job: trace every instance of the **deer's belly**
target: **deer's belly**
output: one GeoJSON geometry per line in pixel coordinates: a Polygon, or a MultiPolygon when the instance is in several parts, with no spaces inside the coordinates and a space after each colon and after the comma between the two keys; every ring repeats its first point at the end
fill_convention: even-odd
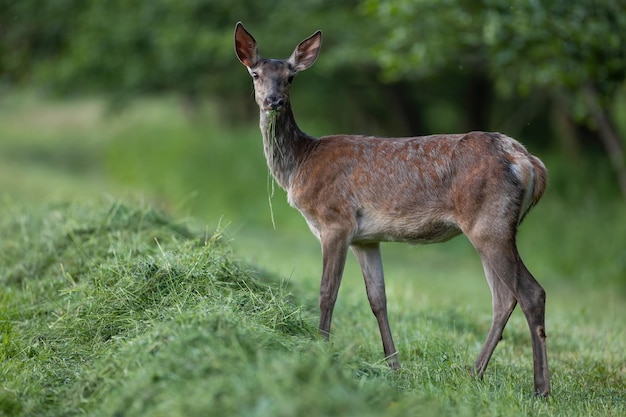
{"type": "Polygon", "coordinates": [[[347,238],[352,243],[383,242],[403,242],[421,244],[444,242],[462,233],[456,222],[452,213],[434,210],[412,210],[408,211],[396,210],[389,211],[372,208],[368,209],[356,209],[348,207],[331,211],[334,215],[322,216],[320,208],[316,206],[310,212],[299,207],[294,202],[290,201],[298,209],[305,219],[312,233],[320,240],[324,229],[344,230],[347,238]]]}
{"type": "Polygon", "coordinates": [[[376,214],[362,214],[357,217],[357,230],[352,240],[354,243],[369,242],[403,242],[421,244],[444,242],[462,233],[457,225],[443,216],[429,216],[425,215],[403,216],[396,216],[376,214]]]}

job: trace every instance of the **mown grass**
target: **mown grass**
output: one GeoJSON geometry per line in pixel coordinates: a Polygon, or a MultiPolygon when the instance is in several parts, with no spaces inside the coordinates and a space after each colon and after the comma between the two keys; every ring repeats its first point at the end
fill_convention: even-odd
{"type": "Polygon", "coordinates": [[[259,361],[282,355],[288,362],[291,349],[310,339],[314,332],[302,309],[290,301],[282,286],[262,283],[251,270],[233,261],[218,232],[197,236],[151,209],[113,204],[107,209],[76,207],[50,207],[36,213],[24,212],[2,226],[11,243],[3,245],[2,267],[7,273],[3,276],[2,329],[2,373],[4,381],[1,408],[8,415],[65,415],[83,412],[93,415],[156,415],[164,403],[172,402],[172,408],[163,410],[163,415],[189,415],[187,410],[213,410],[214,415],[229,415],[245,402],[244,386],[259,361]]]}
{"type": "Polygon", "coordinates": [[[407,415],[622,415],[625,410],[623,353],[625,346],[621,323],[601,321],[596,313],[589,320],[582,311],[566,312],[561,302],[552,317],[551,358],[555,395],[547,400],[532,397],[531,364],[528,336],[520,317],[514,318],[484,382],[475,380],[467,372],[488,327],[487,311],[473,303],[444,305],[425,296],[419,306],[412,306],[411,296],[396,297],[392,306],[404,369],[394,373],[381,362],[377,335],[363,324],[373,321],[359,303],[347,299],[354,312],[339,320],[337,336],[329,346],[315,336],[316,313],[311,294],[299,294],[299,286],[258,271],[235,257],[219,231],[197,233],[147,206],[133,206],[114,202],[95,206],[48,206],[33,210],[13,206],[13,216],[3,219],[2,269],[1,338],[1,372],[0,410],[6,415],[101,415],[130,416],[159,415],[407,415]]]}
{"type": "MultiPolygon", "coordinates": [[[[532,396],[532,359],[527,327],[519,310],[514,313],[483,381],[474,380],[467,371],[480,349],[490,323],[490,297],[476,253],[463,237],[443,245],[419,247],[384,246],[390,318],[404,369],[395,373],[385,366],[377,330],[355,262],[350,258],[334,316],[332,343],[323,343],[316,335],[320,256],[318,244],[279,192],[273,199],[277,228],[272,230],[267,199],[267,179],[257,126],[226,130],[213,122],[189,123],[176,110],[176,103],[168,99],[143,101],[116,116],[103,117],[100,101],[49,103],[21,95],[16,102],[0,101],[0,183],[2,187],[0,261],[0,415],[190,416],[221,415],[271,416],[312,415],[471,415],[620,416],[626,414],[625,375],[626,253],[626,215],[621,201],[595,189],[593,179],[545,157],[555,186],[522,225],[519,238],[521,255],[548,292],[548,344],[554,395],[544,400],[532,396]],[[560,186],[569,176],[582,185],[580,190],[563,192],[560,186]]],[[[605,167],[590,168],[603,182],[605,167]]]]}

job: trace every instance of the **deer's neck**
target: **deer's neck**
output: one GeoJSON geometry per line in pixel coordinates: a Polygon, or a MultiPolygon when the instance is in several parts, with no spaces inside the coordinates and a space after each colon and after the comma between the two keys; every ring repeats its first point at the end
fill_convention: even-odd
{"type": "Polygon", "coordinates": [[[264,146],[264,153],[270,170],[274,178],[283,189],[288,189],[296,169],[316,139],[301,131],[296,124],[290,104],[289,102],[282,111],[269,112],[261,111],[260,116],[260,128],[262,133],[264,146]]]}

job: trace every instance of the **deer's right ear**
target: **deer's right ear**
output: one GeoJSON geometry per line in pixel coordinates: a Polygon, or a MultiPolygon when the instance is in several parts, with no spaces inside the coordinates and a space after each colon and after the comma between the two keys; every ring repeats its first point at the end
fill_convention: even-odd
{"type": "Polygon", "coordinates": [[[250,33],[246,30],[241,22],[237,22],[235,29],[235,49],[237,57],[243,64],[249,68],[253,67],[258,61],[258,54],[257,43],[250,33]]]}

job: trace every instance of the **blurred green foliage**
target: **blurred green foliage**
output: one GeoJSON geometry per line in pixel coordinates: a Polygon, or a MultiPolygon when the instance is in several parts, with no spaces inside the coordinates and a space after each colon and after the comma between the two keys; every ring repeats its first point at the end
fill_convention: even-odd
{"type": "MultiPolygon", "coordinates": [[[[324,30],[324,44],[321,58],[294,90],[295,111],[322,126],[348,132],[390,135],[410,135],[471,130],[500,130],[534,147],[553,148],[575,163],[593,153],[600,153],[613,168],[616,182],[626,197],[626,116],[620,111],[626,98],[626,5],[620,1],[589,0],[520,1],[490,0],[304,0],[296,2],[285,0],[160,0],[133,2],[114,0],[55,0],[13,0],[0,2],[0,88],[37,87],[63,95],[105,94],[117,100],[167,92],[177,93],[192,116],[205,101],[215,102],[221,121],[236,123],[255,120],[256,108],[251,96],[251,84],[233,54],[233,28],[236,21],[243,21],[259,42],[261,54],[267,57],[287,57],[298,42],[318,28],[324,30]]],[[[312,134],[331,133],[321,129],[312,134]]]]}
{"type": "MultiPolygon", "coordinates": [[[[193,94],[233,94],[242,90],[242,84],[232,71],[234,61],[232,32],[236,21],[243,20],[264,36],[265,44],[287,56],[296,42],[289,36],[302,26],[295,20],[305,15],[308,28],[294,36],[295,40],[318,27],[338,36],[347,31],[352,9],[357,2],[348,0],[332,2],[316,0],[291,1],[167,0],[132,2],[117,0],[98,0],[88,1],[62,0],[53,2],[31,0],[3,2],[0,6],[3,31],[1,60],[5,82],[42,82],[62,91],[103,91],[116,90],[133,93],[157,92],[167,90],[193,94]]],[[[326,63],[347,61],[344,52],[327,56],[326,63]]],[[[345,51],[356,43],[345,43],[345,51]]]]}
{"type": "MultiPolygon", "coordinates": [[[[511,94],[514,89],[526,94],[535,88],[562,89],[574,95],[582,90],[582,86],[591,83],[597,88],[608,105],[626,78],[626,4],[618,1],[590,0],[519,1],[493,0],[474,1],[460,0],[366,0],[363,4],[364,12],[378,19],[383,35],[375,48],[377,58],[389,78],[428,76],[452,66],[465,67],[488,72],[502,94],[511,94]]],[[[585,115],[584,104],[573,108],[581,116],[585,115]]]]}

